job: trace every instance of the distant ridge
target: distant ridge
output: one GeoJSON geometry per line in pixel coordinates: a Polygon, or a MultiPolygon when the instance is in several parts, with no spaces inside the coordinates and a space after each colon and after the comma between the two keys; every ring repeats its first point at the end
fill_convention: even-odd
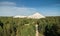
{"type": "Polygon", "coordinates": [[[46,17],[38,13],[35,13],[35,14],[28,16],[13,16],[13,18],[28,18],[37,19],[44,18],[46,17]]]}

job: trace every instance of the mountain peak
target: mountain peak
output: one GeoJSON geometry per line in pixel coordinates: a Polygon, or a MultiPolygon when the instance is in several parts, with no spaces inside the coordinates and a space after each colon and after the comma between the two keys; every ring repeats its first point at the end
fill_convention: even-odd
{"type": "Polygon", "coordinates": [[[31,18],[37,19],[44,18],[46,17],[38,13],[36,13],[28,17],[31,18]]]}
{"type": "Polygon", "coordinates": [[[39,14],[37,11],[35,14],[39,14]]]}
{"type": "Polygon", "coordinates": [[[38,12],[34,14],[32,15],[40,15],[38,12]]]}
{"type": "Polygon", "coordinates": [[[38,13],[35,13],[35,14],[28,16],[14,16],[16,17],[23,18],[28,17],[26,18],[30,18],[37,19],[44,18],[46,17],[38,13]]]}

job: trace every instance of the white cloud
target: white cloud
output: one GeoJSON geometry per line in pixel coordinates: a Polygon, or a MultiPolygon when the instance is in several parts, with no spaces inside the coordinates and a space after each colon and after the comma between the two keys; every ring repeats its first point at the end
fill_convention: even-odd
{"type": "Polygon", "coordinates": [[[21,15],[28,15],[35,12],[37,10],[35,8],[31,8],[23,7],[16,7],[16,3],[12,2],[0,2],[0,16],[8,16],[21,15]],[[13,7],[12,8],[12,6],[13,6],[13,7]]]}
{"type": "Polygon", "coordinates": [[[12,2],[0,2],[0,6],[16,6],[16,3],[12,2]]]}
{"type": "Polygon", "coordinates": [[[35,8],[31,8],[21,7],[0,7],[0,16],[3,16],[1,15],[6,16],[4,15],[8,16],[12,15],[10,16],[19,15],[29,15],[33,13],[35,13],[36,9],[35,8]]]}

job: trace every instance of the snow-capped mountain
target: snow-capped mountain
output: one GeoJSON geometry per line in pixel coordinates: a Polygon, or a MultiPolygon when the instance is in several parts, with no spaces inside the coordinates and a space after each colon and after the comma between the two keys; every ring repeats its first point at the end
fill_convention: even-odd
{"type": "Polygon", "coordinates": [[[28,16],[14,16],[14,18],[30,18],[37,19],[44,18],[46,17],[38,13],[35,13],[35,14],[28,16]]]}
{"type": "Polygon", "coordinates": [[[28,18],[32,18],[37,19],[44,18],[46,17],[38,13],[35,13],[35,14],[28,16],[28,18]]]}

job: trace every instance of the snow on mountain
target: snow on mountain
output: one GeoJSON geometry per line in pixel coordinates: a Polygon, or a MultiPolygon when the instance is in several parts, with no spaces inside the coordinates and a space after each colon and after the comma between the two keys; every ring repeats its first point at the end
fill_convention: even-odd
{"type": "Polygon", "coordinates": [[[44,18],[46,17],[38,13],[36,13],[30,16],[27,17],[30,18],[37,19],[44,18]]]}
{"type": "Polygon", "coordinates": [[[12,18],[24,18],[28,16],[26,16],[15,16],[12,18]]]}
{"type": "Polygon", "coordinates": [[[28,16],[14,16],[14,18],[30,18],[37,19],[44,18],[46,17],[38,13],[35,13],[35,14],[28,16]]]}

